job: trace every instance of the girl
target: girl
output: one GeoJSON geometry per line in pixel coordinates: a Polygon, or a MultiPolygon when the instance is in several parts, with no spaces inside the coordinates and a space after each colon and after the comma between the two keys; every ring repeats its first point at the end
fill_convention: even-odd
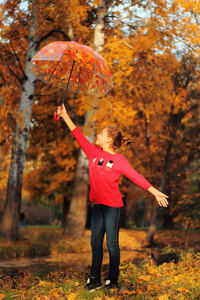
{"type": "Polygon", "coordinates": [[[118,128],[111,126],[104,128],[101,133],[97,135],[96,146],[90,143],[72,121],[67,113],[64,104],[62,108],[58,106],[57,114],[61,116],[80,145],[89,160],[90,186],[91,184],[90,198],[94,203],[91,221],[91,237],[92,259],[92,264],[90,274],[86,286],[91,291],[101,287],[101,268],[103,257],[103,240],[106,232],[108,252],[109,250],[109,271],[108,278],[105,282],[105,286],[110,287],[117,286],[118,280],[120,260],[120,252],[118,240],[123,203],[118,184],[119,179],[121,174],[123,174],[136,184],[154,195],[160,206],[168,207],[167,196],[156,189],[143,177],[135,171],[127,160],[123,155],[116,153],[116,149],[119,149],[122,145],[126,146],[132,142],[125,137],[118,128]]]}

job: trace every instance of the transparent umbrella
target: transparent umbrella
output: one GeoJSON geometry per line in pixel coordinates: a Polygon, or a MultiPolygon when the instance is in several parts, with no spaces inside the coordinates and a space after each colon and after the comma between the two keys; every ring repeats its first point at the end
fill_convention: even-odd
{"type": "MultiPolygon", "coordinates": [[[[105,60],[90,47],[75,42],[70,42],[56,41],[47,45],[38,52],[32,59],[30,63],[30,71],[36,73],[36,77],[48,84],[51,84],[65,89],[65,93],[63,99],[63,103],[65,98],[67,90],[80,94],[94,95],[98,97],[104,97],[113,87],[110,70],[105,60]]],[[[55,111],[54,118],[57,122],[60,116],[57,116],[55,111]]]]}

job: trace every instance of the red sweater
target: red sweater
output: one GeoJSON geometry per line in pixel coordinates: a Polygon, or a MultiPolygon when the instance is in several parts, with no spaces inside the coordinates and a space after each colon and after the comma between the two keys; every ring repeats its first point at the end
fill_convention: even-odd
{"type": "Polygon", "coordinates": [[[118,182],[121,174],[125,175],[128,178],[137,185],[146,190],[150,188],[151,184],[142,176],[138,172],[133,169],[131,165],[126,158],[122,155],[117,153],[113,154],[102,150],[89,142],[87,138],[83,135],[81,131],[76,127],[72,132],[72,133],[80,145],[89,160],[90,186],[91,184],[90,195],[90,200],[91,200],[97,203],[102,204],[113,207],[122,207],[123,203],[121,194],[119,190],[118,182]]]}

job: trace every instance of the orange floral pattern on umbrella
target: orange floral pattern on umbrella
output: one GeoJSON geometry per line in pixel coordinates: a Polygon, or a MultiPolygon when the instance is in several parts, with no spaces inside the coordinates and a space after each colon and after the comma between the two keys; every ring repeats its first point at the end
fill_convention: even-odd
{"type": "Polygon", "coordinates": [[[110,70],[104,59],[90,47],[73,42],[60,42],[52,42],[40,50],[32,59],[30,65],[30,71],[36,73],[37,78],[47,83],[63,88],[67,88],[74,93],[94,95],[101,97],[107,94],[113,87],[110,70]]]}

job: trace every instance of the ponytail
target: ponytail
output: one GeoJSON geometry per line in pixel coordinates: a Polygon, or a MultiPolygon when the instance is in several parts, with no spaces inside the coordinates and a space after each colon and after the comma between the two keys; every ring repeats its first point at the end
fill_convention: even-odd
{"type": "Polygon", "coordinates": [[[129,146],[132,142],[133,141],[129,138],[125,138],[127,137],[124,135],[122,137],[122,145],[125,147],[129,146]]]}
{"type": "Polygon", "coordinates": [[[109,137],[111,137],[113,140],[113,147],[114,149],[118,149],[122,146],[124,146],[126,147],[131,144],[132,140],[130,138],[126,138],[124,134],[123,136],[121,132],[117,127],[111,126],[107,126],[106,128],[108,129],[108,133],[109,137]]]}

